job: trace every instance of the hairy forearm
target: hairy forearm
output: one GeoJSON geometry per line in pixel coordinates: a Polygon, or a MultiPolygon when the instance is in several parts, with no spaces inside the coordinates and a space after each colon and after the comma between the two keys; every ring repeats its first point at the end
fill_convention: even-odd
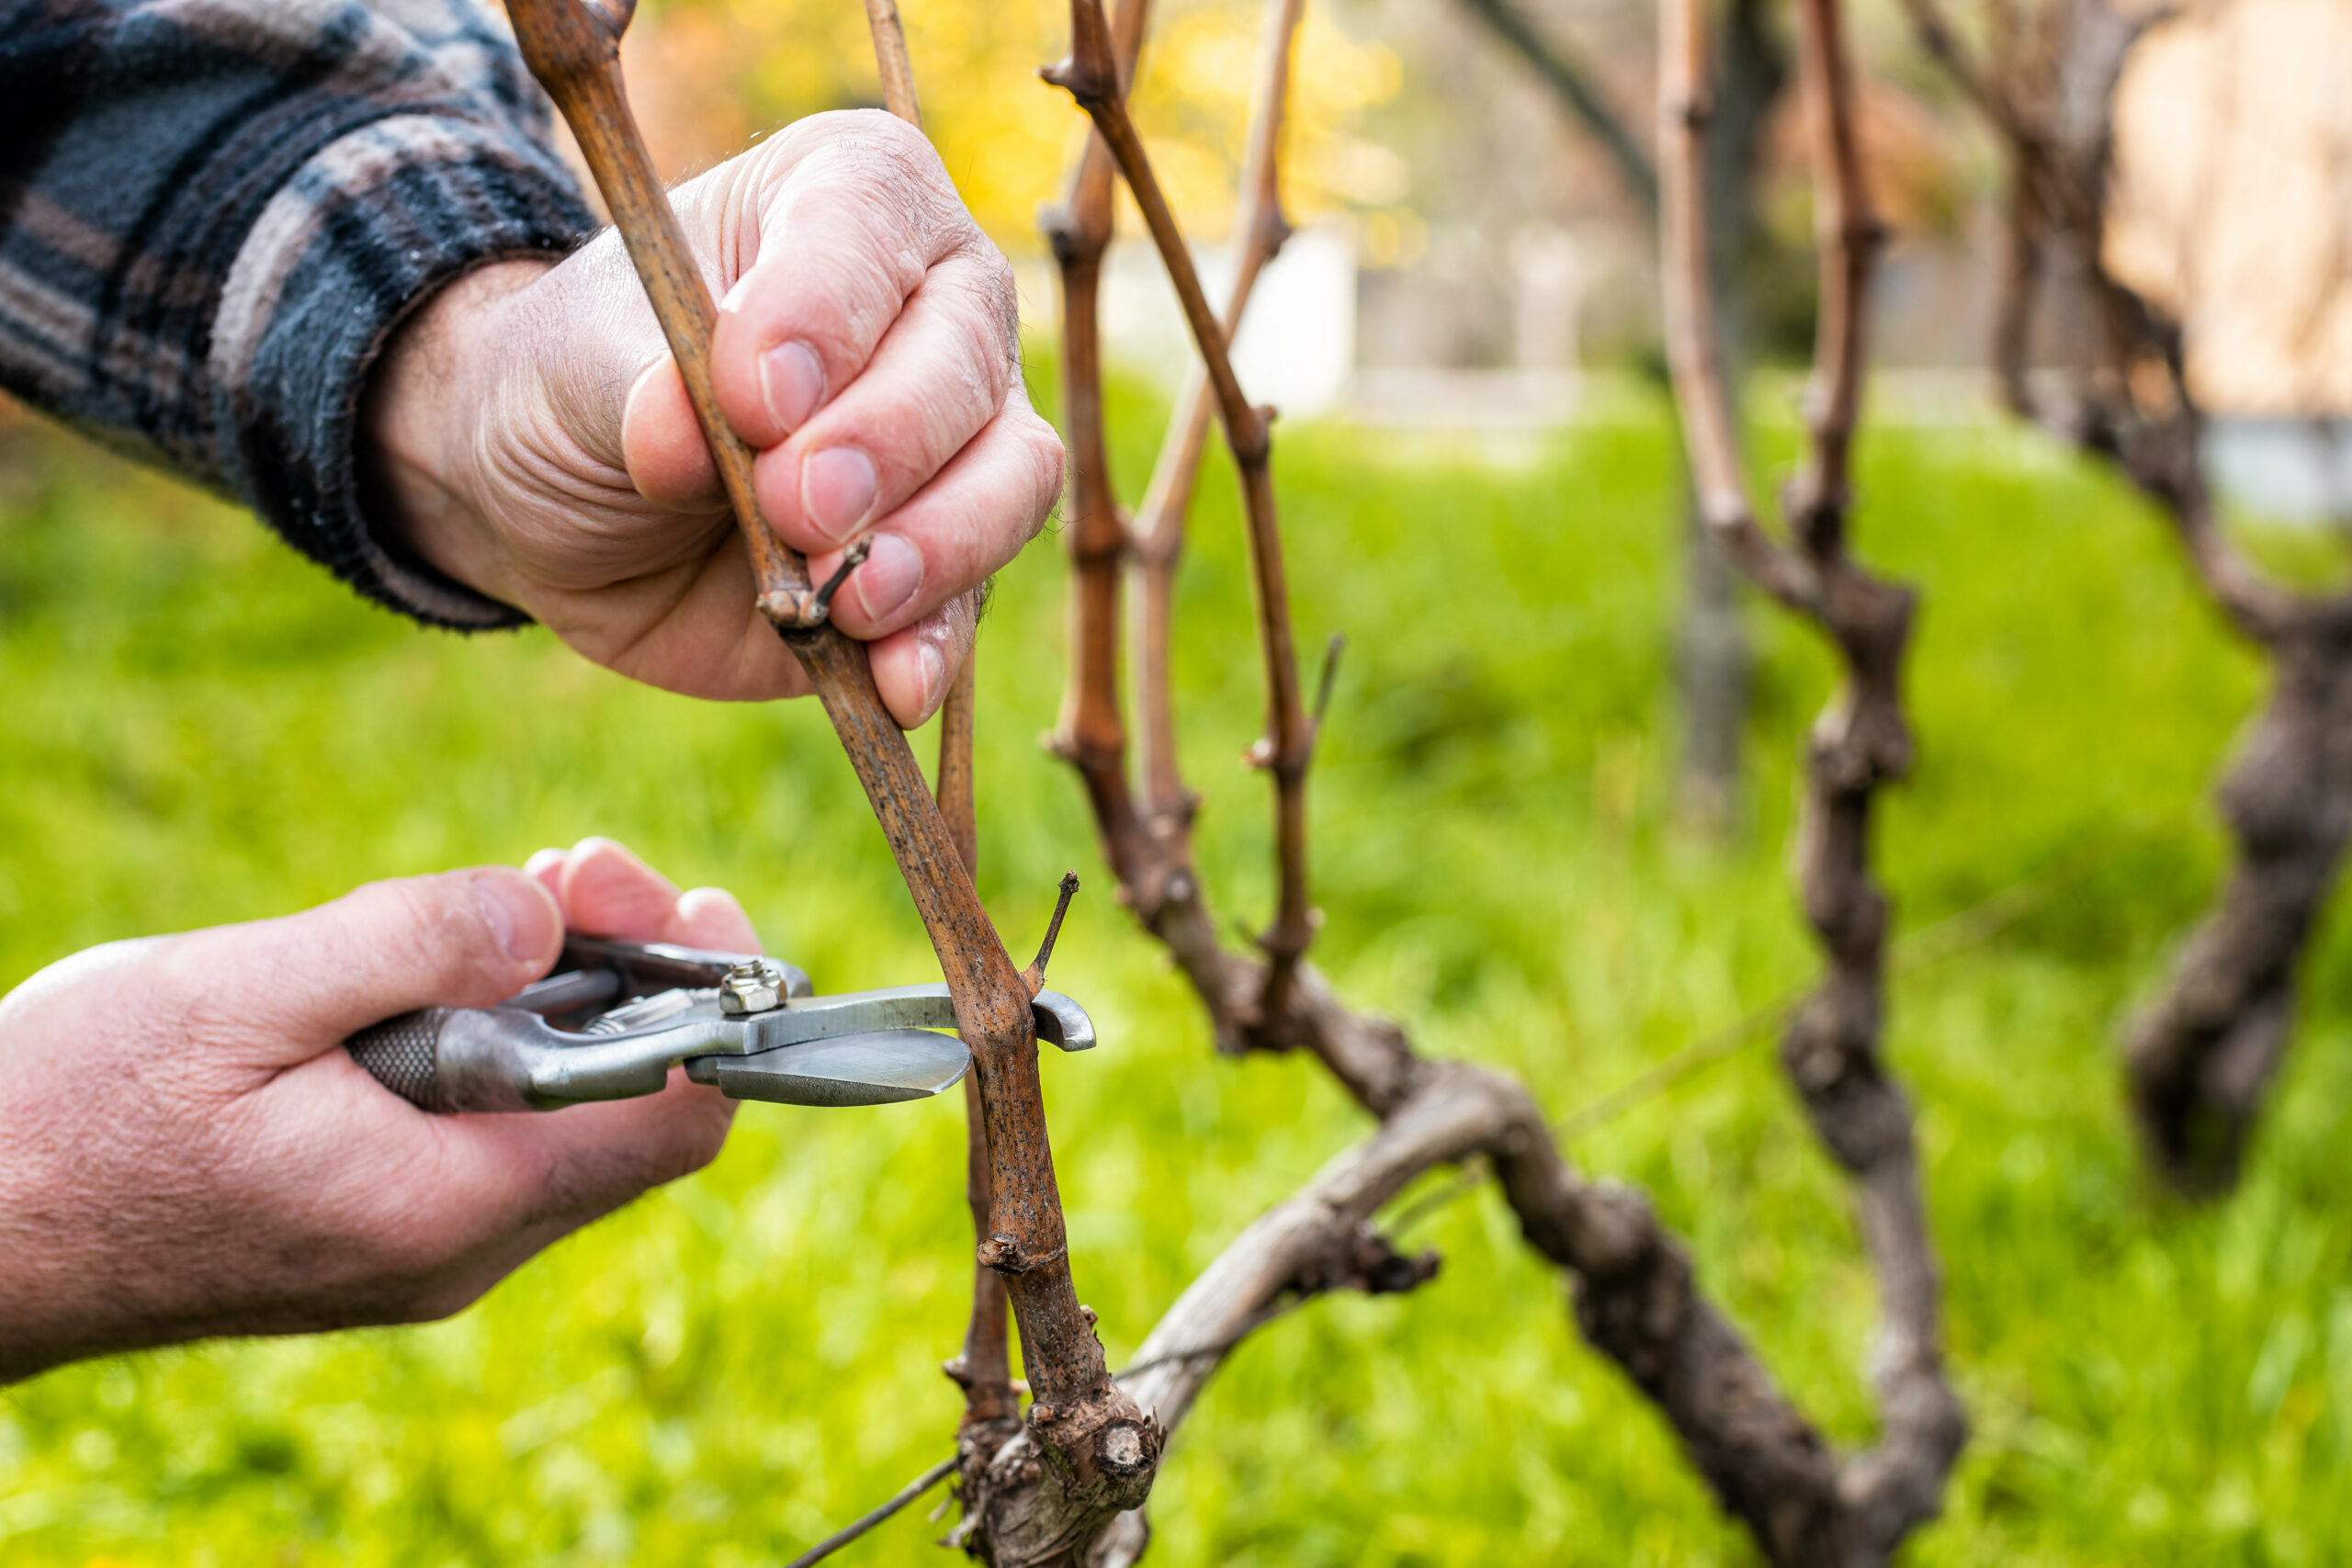
{"type": "Polygon", "coordinates": [[[682,1079],[664,1093],[537,1116],[428,1117],[387,1091],[340,1047],[353,1031],[421,1005],[486,1006],[546,973],[567,925],[729,951],[756,950],[757,937],[732,899],[710,890],[685,895],[616,846],[592,840],[571,852],[543,852],[530,874],[499,866],[372,885],[322,908],[272,920],[114,944],[65,959],[0,999],[0,1382],[80,1358],[216,1336],[288,1333],[427,1319],[457,1311],[564,1232],[709,1160],[728,1130],[730,1103],[682,1079]]]}

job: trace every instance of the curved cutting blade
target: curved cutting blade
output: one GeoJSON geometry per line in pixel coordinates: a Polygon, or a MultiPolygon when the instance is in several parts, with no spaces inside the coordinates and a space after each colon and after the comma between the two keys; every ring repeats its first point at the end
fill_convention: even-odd
{"type": "Polygon", "coordinates": [[[697,1081],[715,1084],[730,1099],[816,1106],[867,1106],[936,1096],[960,1081],[970,1066],[970,1053],[958,1038],[921,1029],[893,1029],[797,1044],[747,1055],[696,1058],[688,1064],[689,1075],[697,1081]]]}

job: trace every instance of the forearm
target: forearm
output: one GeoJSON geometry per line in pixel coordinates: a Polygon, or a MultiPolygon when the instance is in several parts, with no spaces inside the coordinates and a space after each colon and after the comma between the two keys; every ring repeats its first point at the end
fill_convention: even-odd
{"type": "MultiPolygon", "coordinates": [[[[78,1208],[57,1156],[61,1140],[56,1130],[12,1125],[0,1132],[0,1257],[8,1260],[0,1270],[0,1384],[15,1382],[74,1358],[65,1325],[88,1317],[93,1305],[80,1288],[74,1259],[80,1249],[71,1242],[78,1208]]],[[[0,1033],[0,1063],[16,1055],[6,1033],[0,1033]]],[[[0,1073],[0,1085],[18,1093],[24,1087],[0,1073]]],[[[0,1027],[5,1027],[6,1009],[0,1007],[0,1027]]]]}
{"type": "Polygon", "coordinates": [[[574,1227],[711,1158],[725,1135],[732,1108],[714,1091],[680,1081],[661,1094],[537,1115],[431,1118],[387,1091],[340,1047],[353,1031],[422,1005],[488,1006],[547,972],[568,925],[729,951],[756,951],[758,940],[732,898],[710,889],[685,895],[614,844],[591,840],[571,852],[542,852],[528,873],[496,866],[374,885],[298,916],[96,948],[52,966],[0,999],[0,1383],[79,1358],[215,1336],[284,1333],[428,1319],[458,1310],[534,1252],[574,1227]]]}
{"type": "Polygon", "coordinates": [[[0,149],[0,185],[17,193],[0,215],[0,382],[29,402],[209,487],[241,496],[292,543],[369,595],[427,619],[465,626],[512,624],[515,613],[403,555],[369,533],[355,453],[367,374],[416,301],[494,258],[567,250],[592,225],[570,175],[545,144],[546,114],[492,9],[453,0],[429,26],[418,9],[290,7],[261,0],[220,0],[199,6],[126,0],[61,6],[21,1],[0,5],[0,88],[12,106],[12,135],[0,149]]]}
{"type": "Polygon", "coordinates": [[[171,1057],[138,989],[139,976],[159,977],[170,965],[171,938],[154,938],[93,948],[52,965],[0,998],[0,1382],[17,1381],[85,1356],[190,1337],[175,1328],[178,1292],[220,1289],[208,1276],[222,1254],[200,1234],[224,1205],[184,1202],[179,1177],[188,1163],[209,1163],[209,1129],[169,1150],[153,1146],[154,1110],[173,1094],[164,1066],[171,1057]],[[145,1045],[101,1073],[84,1053],[102,1032],[145,1045]],[[161,1210],[167,1245],[125,1247],[121,1239],[147,1229],[161,1210]]]}

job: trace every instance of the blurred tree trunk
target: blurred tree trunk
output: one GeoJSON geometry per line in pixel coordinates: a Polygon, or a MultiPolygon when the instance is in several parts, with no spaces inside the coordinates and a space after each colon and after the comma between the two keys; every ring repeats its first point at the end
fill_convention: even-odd
{"type": "MultiPolygon", "coordinates": [[[[1675,640],[1677,682],[1684,727],[1678,800],[1684,818],[1711,830],[1727,830],[1737,821],[1742,740],[1747,713],[1751,659],[1737,575],[1698,518],[1685,480],[1680,502],[1683,586],[1675,640]]],[[[1789,74],[1786,50],[1769,25],[1766,0],[1725,0],[1716,74],[1718,91],[1706,145],[1705,194],[1709,213],[1711,285],[1736,386],[1752,355],[1755,324],[1743,283],[1747,265],[1770,243],[1758,216],[1754,191],[1769,124],[1789,74]]],[[[1655,222],[1658,187],[1654,163],[1579,57],[1538,28],[1515,0],[1462,0],[1466,8],[1534,71],[1567,113],[1608,154],[1628,193],[1655,222]]]]}
{"type": "MultiPolygon", "coordinates": [[[[1678,630],[1678,672],[1684,735],[1679,803],[1687,820],[1713,831],[1729,831],[1738,820],[1741,746],[1748,705],[1752,654],[1742,617],[1738,575],[1703,523],[1686,479],[1683,491],[1684,590],[1678,630]]],[[[1769,123],[1789,73],[1785,51],[1766,23],[1765,0],[1727,0],[1714,116],[1704,149],[1710,277],[1732,386],[1742,387],[1754,355],[1754,321],[1743,279],[1743,264],[1770,243],[1756,206],[1756,183],[1769,123]]]]}
{"type": "Polygon", "coordinates": [[[2220,897],[2177,953],[2165,987],[2129,1026],[2124,1053],[2133,1110],[2155,1170],[2183,1193],[2209,1197],[2233,1189],[2294,1022],[2299,968],[2352,841],[2352,589],[2308,590],[2268,573],[2228,536],[2202,456],[2207,420],[2191,383],[2181,310],[2141,292],[2112,267],[2107,241],[2118,86],[2138,41],[2175,12],[2112,0],[2046,0],[2036,9],[1988,6],[1982,51],[1966,41],[1933,0],[1905,0],[1920,40],[2002,140],[2009,165],[2007,247],[1996,311],[1995,368],[2001,395],[2013,412],[2109,465],[2165,518],[2204,593],[2269,664],[2272,688],[2218,789],[2236,857],[2220,897]]]}

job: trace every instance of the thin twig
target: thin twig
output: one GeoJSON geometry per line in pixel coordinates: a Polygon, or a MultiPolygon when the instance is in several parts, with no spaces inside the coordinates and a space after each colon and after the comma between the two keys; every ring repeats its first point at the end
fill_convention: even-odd
{"type": "MultiPolygon", "coordinates": [[[[943,1369],[965,1391],[966,1409],[961,1434],[966,1458],[981,1466],[1018,1425],[1019,1403],[1012,1376],[1007,1289],[998,1271],[974,1261],[971,1304],[961,1352],[943,1369]]],[[[968,873],[978,875],[978,848],[973,742],[976,694],[976,649],[968,651],[941,711],[937,798],[968,873]]],[[[976,1249],[991,1237],[991,1172],[985,1112],[977,1079],[967,1075],[964,1086],[967,1143],[966,1186],[976,1249]]]]}
{"type": "MultiPolygon", "coordinates": [[[[1170,658],[1175,577],[1215,400],[1204,363],[1196,358],[1188,365],[1148,488],[1130,531],[1141,606],[1134,637],[1136,698],[1141,718],[1138,744],[1145,807],[1158,837],[1170,840],[1169,855],[1189,866],[1188,835],[1194,801],[1182,779],[1175,728],[1170,658]]],[[[1238,333],[1259,276],[1293,233],[1281,202],[1280,157],[1303,0],[1266,0],[1255,69],[1249,129],[1228,242],[1235,249],[1234,272],[1222,321],[1228,342],[1238,333]]]]}
{"type": "Polygon", "coordinates": [[[865,0],[887,110],[900,118],[920,127],[922,120],[910,56],[896,0],[865,0]]]}
{"type": "Polygon", "coordinates": [[[857,540],[844,551],[833,572],[825,582],[815,589],[812,600],[814,611],[820,618],[829,613],[830,604],[853,572],[869,558],[872,547],[872,536],[868,536],[857,540]]]}
{"type": "MultiPolygon", "coordinates": [[[[1132,540],[1115,500],[1104,423],[1099,306],[1102,262],[1113,234],[1115,167],[1101,134],[1091,131],[1063,201],[1041,213],[1041,224],[1057,263],[1061,326],[1063,428],[1071,460],[1066,537],[1072,570],[1069,661],[1061,711],[1049,744],[1080,773],[1100,824],[1113,870],[1131,901],[1159,897],[1171,851],[1152,837],[1135,807],[1127,774],[1126,737],[1120,710],[1118,658],[1122,575],[1132,540]]],[[[1130,79],[1142,48],[1148,0],[1122,0],[1109,28],[1120,81],[1130,79]]]]}
{"type": "Polygon", "coordinates": [[[1074,870],[1066,873],[1059,882],[1057,902],[1035,960],[1024,972],[1024,978],[1030,986],[1033,997],[1041,987],[1066,916],[1080,881],[1074,870]]]}
{"type": "MultiPolygon", "coordinates": [[[[961,1352],[942,1370],[965,1391],[966,1409],[959,1433],[959,1461],[981,1468],[1017,1427],[1020,1407],[1011,1374],[1008,1293],[1004,1279],[995,1269],[975,1261],[970,1311],[961,1352]]],[[[936,798],[968,876],[978,877],[978,849],[974,737],[977,689],[977,647],[967,651],[944,700],[940,715],[936,798]]],[[[866,0],[866,10],[887,108],[919,130],[922,128],[910,61],[895,0],[866,0]]],[[[964,1088],[967,1131],[967,1194],[977,1248],[992,1238],[991,1168],[985,1113],[977,1076],[967,1076],[964,1088]]]]}
{"type": "Polygon", "coordinates": [[[825,1539],[786,1564],[786,1568],[808,1568],[831,1555],[889,1519],[956,1471],[959,1456],[950,1455],[906,1484],[888,1500],[844,1529],[825,1539]]]}
{"type": "Polygon", "coordinates": [[[1070,93],[1091,117],[1146,220],[1201,354],[1242,482],[1268,701],[1267,731],[1252,755],[1274,778],[1278,893],[1276,916],[1259,942],[1269,960],[1256,1010],[1261,1029],[1277,1027],[1286,1015],[1292,981],[1315,930],[1306,886],[1305,779],[1311,747],[1293,643],[1288,592],[1270,468],[1271,412],[1250,404],[1232,368],[1227,331],[1210,306],[1189,250],[1128,112],[1101,0],[1072,0],[1072,53],[1044,75],[1070,93]]]}
{"type": "Polygon", "coordinates": [[[1799,0],[1799,48],[1815,174],[1814,206],[1819,264],[1815,354],[1806,411],[1812,436],[1810,457],[1789,495],[1790,525],[1800,546],[1816,560],[1844,555],[1844,521],[1850,504],[1851,441],[1860,415],[1864,378],[1868,288],[1886,231],[1871,208],[1864,185],[1854,85],[1843,38],[1843,14],[1837,0],[1799,0]]]}
{"type": "Polygon", "coordinates": [[[1662,290],[1666,313],[1668,355],[1699,508],[1705,525],[1748,576],[1787,606],[1809,613],[1819,604],[1820,587],[1804,563],[1774,544],[1758,524],[1747,489],[1709,270],[1702,133],[1713,108],[1708,81],[1705,33],[1697,5],[1667,0],[1661,6],[1659,148],[1662,290]]]}

